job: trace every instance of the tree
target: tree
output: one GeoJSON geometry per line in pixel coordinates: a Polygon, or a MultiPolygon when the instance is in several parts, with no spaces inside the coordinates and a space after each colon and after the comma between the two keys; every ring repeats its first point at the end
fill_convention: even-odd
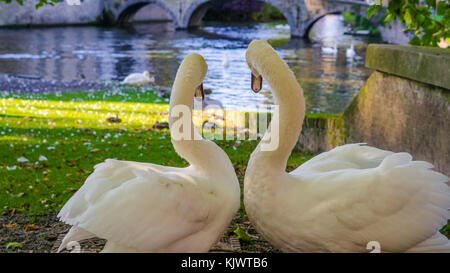
{"type": "MultiPolygon", "coordinates": [[[[442,40],[450,39],[450,6],[448,1],[424,0],[426,1],[412,0],[391,0],[388,4],[386,12],[385,22],[393,21],[397,18],[406,25],[405,32],[414,32],[414,37],[410,40],[409,44],[413,45],[432,46],[437,47],[439,42],[442,40]]],[[[369,7],[368,12],[368,18],[372,17],[376,12],[382,8],[382,5],[378,4],[374,4],[369,7]]]]}
{"type": "MultiPolygon", "coordinates": [[[[36,0],[37,2],[35,6],[36,10],[37,9],[45,5],[49,5],[54,6],[55,4],[61,2],[58,0],[36,0]]],[[[0,0],[0,2],[4,2],[4,3],[8,4],[12,3],[13,0],[0,0]]],[[[24,5],[23,0],[15,0],[18,4],[22,6],[24,5]]]]}

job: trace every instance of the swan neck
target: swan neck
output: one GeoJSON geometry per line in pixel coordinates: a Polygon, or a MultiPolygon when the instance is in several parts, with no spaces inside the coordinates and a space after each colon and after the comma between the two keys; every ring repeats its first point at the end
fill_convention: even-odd
{"type": "MultiPolygon", "coordinates": [[[[195,130],[192,118],[192,106],[195,91],[199,84],[197,84],[191,80],[193,74],[198,73],[198,67],[182,64],[179,69],[171,92],[169,112],[169,126],[171,133],[171,141],[177,153],[197,169],[208,170],[213,169],[217,169],[217,166],[212,166],[212,158],[223,157],[224,152],[213,142],[203,139],[199,133],[195,130]]],[[[203,80],[204,74],[201,77],[203,80]]],[[[222,159],[218,158],[219,162],[222,159]]],[[[217,165],[220,163],[216,161],[217,165]]]]}
{"type": "Polygon", "coordinates": [[[253,65],[270,87],[275,99],[275,104],[278,105],[278,111],[274,112],[270,126],[264,137],[269,134],[276,137],[276,129],[278,126],[278,147],[271,151],[264,151],[262,142],[259,144],[256,151],[253,155],[256,160],[261,160],[263,165],[272,166],[279,171],[285,171],[287,161],[291,152],[298,140],[300,134],[305,113],[305,102],[302,90],[295,76],[284,61],[280,58],[276,52],[271,49],[269,52],[260,52],[255,56],[253,65]]]}

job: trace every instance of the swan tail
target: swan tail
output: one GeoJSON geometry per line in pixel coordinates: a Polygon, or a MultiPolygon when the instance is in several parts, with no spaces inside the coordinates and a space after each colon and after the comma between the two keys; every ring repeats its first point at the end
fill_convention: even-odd
{"type": "Polygon", "coordinates": [[[450,241],[447,239],[448,238],[439,232],[437,232],[437,233],[428,239],[413,247],[406,252],[425,253],[450,253],[450,241]]]}
{"type": "Polygon", "coordinates": [[[68,246],[69,246],[71,242],[75,242],[90,238],[97,236],[96,235],[85,230],[77,226],[73,226],[65,236],[62,241],[57,251],[58,253],[68,246]]]}

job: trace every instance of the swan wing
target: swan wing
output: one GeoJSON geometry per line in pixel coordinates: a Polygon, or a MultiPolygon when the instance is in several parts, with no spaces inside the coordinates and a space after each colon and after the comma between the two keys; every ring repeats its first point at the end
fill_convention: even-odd
{"type": "Polygon", "coordinates": [[[187,174],[172,172],[162,172],[134,162],[108,160],[95,167],[94,173],[89,176],[85,183],[66,204],[58,215],[62,221],[109,240],[121,245],[144,250],[156,250],[167,246],[202,229],[213,216],[215,202],[212,195],[206,190],[202,190],[200,183],[187,174]]]}
{"type": "MultiPolygon", "coordinates": [[[[429,239],[435,237],[438,230],[445,224],[450,217],[450,187],[445,183],[450,179],[444,175],[432,170],[433,165],[422,161],[413,161],[411,155],[407,153],[394,153],[371,147],[353,144],[342,146],[309,161],[291,173],[304,182],[303,188],[310,187],[311,199],[308,217],[313,221],[323,217],[322,227],[316,226],[316,231],[325,235],[329,226],[335,227],[334,232],[330,233],[329,244],[339,246],[340,242],[345,242],[349,244],[347,249],[365,249],[366,244],[371,241],[379,241],[382,251],[391,252],[399,252],[406,251],[426,241],[430,251],[429,239]]],[[[450,251],[450,244],[446,241],[435,240],[437,250],[440,244],[447,244],[447,251],[450,251]]]]}

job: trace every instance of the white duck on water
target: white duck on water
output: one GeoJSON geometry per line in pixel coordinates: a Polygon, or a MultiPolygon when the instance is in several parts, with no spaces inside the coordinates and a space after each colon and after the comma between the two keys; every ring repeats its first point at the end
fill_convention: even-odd
{"type": "Polygon", "coordinates": [[[285,172],[287,160],[300,134],[305,113],[305,103],[303,92],[291,70],[266,41],[252,41],[246,53],[246,59],[254,77],[262,76],[269,84],[279,106],[279,113],[274,114],[270,128],[279,128],[279,139],[279,145],[275,150],[265,151],[261,148],[267,135],[252,154],[247,167],[244,182],[244,203],[247,214],[257,231],[276,247],[285,252],[369,252],[366,248],[369,242],[378,241],[382,252],[450,252],[450,241],[438,231],[450,217],[450,188],[446,183],[449,179],[444,175],[432,170],[433,165],[422,161],[413,161],[409,153],[396,153],[358,144],[343,145],[314,157],[290,173],[285,172]]]}
{"type": "Polygon", "coordinates": [[[68,243],[94,237],[99,237],[108,240],[102,252],[207,252],[224,232],[240,205],[240,187],[233,167],[226,153],[213,142],[203,139],[195,130],[192,123],[192,116],[187,117],[191,126],[183,126],[190,138],[175,139],[173,131],[181,129],[174,126],[182,119],[173,114],[174,107],[181,106],[191,111],[194,93],[202,83],[207,71],[207,65],[200,55],[192,53],[187,55],[178,70],[171,95],[169,121],[173,146],[178,154],[189,162],[191,166],[184,168],[170,167],[152,164],[109,159],[95,167],[95,171],[88,177],[84,184],[63,207],[58,215],[62,221],[73,226],[61,243],[59,250],[65,248],[68,243]]]}

